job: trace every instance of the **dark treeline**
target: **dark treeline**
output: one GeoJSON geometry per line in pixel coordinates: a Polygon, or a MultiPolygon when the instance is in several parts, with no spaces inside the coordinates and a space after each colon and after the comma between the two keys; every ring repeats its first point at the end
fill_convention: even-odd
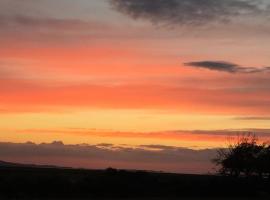
{"type": "Polygon", "coordinates": [[[270,179],[270,145],[265,143],[259,143],[257,137],[251,134],[241,136],[235,144],[230,145],[228,149],[222,149],[218,151],[218,157],[213,160],[220,168],[219,172],[223,175],[228,175],[237,177],[242,176],[248,177],[253,176],[257,176],[261,178],[266,178],[270,179]]]}

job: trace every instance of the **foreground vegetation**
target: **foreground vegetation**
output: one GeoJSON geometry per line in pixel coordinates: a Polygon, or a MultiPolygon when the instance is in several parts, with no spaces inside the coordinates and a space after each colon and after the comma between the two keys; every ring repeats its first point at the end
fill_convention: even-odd
{"type": "Polygon", "coordinates": [[[217,158],[213,160],[220,168],[219,171],[221,175],[227,175],[237,177],[242,176],[249,177],[253,176],[257,176],[261,178],[266,178],[270,179],[270,145],[265,143],[258,143],[258,139],[255,135],[251,134],[242,135],[235,144],[230,145],[227,149],[223,149],[219,150],[217,158]]]}

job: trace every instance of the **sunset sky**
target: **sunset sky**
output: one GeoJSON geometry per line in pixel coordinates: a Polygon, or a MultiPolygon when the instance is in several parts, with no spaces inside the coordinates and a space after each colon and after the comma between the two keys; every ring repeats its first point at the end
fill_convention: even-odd
{"type": "MultiPolygon", "coordinates": [[[[102,155],[103,160],[87,162],[85,153],[78,161],[62,159],[52,163],[83,167],[103,167],[107,165],[131,168],[140,168],[173,171],[187,171],[191,168],[177,168],[179,162],[173,163],[175,152],[188,151],[210,155],[205,149],[225,147],[230,137],[245,132],[254,132],[265,140],[270,139],[270,6],[269,0],[93,0],[0,0],[0,149],[15,149],[0,154],[0,159],[24,162],[48,163],[52,155],[46,151],[46,158],[37,159],[38,155],[20,154],[18,149],[33,148],[37,149],[50,148],[67,148],[66,152],[75,150],[92,155],[102,155]],[[123,153],[130,151],[130,155],[144,163],[149,153],[149,165],[136,165],[123,156],[117,160],[111,160],[116,150],[123,153]],[[81,144],[87,144],[95,152],[88,153],[81,144]],[[163,166],[163,159],[172,161],[169,165],[163,166]],[[142,159],[140,153],[147,156],[142,159]]],[[[190,166],[194,160],[187,156],[189,160],[186,166],[190,166]]],[[[56,154],[62,158],[68,155],[56,154]]]]}

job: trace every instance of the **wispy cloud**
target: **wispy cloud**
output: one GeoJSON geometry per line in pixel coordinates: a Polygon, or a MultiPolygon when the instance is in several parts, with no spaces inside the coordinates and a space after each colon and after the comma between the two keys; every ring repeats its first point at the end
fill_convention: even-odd
{"type": "Polygon", "coordinates": [[[48,17],[44,18],[40,17],[34,17],[26,15],[16,15],[12,16],[0,15],[0,27],[5,28],[16,28],[15,30],[19,28],[24,29],[38,29],[39,31],[58,30],[71,30],[75,31],[81,30],[79,31],[86,30],[101,30],[109,27],[108,26],[108,25],[92,21],[86,21],[79,19],[73,19],[71,18],[67,19],[67,18],[63,19],[48,17]]]}
{"type": "Polygon", "coordinates": [[[243,120],[258,121],[270,121],[270,117],[266,117],[254,116],[250,116],[246,117],[239,117],[234,119],[239,120],[243,120]]]}
{"type": "Polygon", "coordinates": [[[201,68],[216,71],[231,73],[261,73],[266,72],[266,73],[270,72],[270,67],[263,67],[259,68],[255,67],[244,67],[234,63],[223,61],[200,61],[196,62],[191,62],[185,63],[185,66],[188,66],[196,68],[201,68]]]}
{"type": "MultiPolygon", "coordinates": [[[[170,140],[179,141],[179,143],[183,141],[192,141],[196,144],[196,141],[205,141],[209,142],[210,140],[215,141],[218,145],[229,137],[234,137],[246,133],[252,132],[262,139],[266,139],[270,138],[270,129],[235,129],[213,130],[174,130],[151,132],[134,132],[113,131],[105,130],[83,129],[74,129],[70,128],[68,129],[36,129],[16,130],[17,133],[24,134],[32,134],[30,133],[38,134],[59,133],[73,135],[78,135],[90,137],[97,136],[101,138],[111,138],[109,137],[117,138],[140,139],[159,139],[162,141],[170,140]]],[[[174,149],[174,147],[164,145],[160,143],[157,145],[142,145],[139,147],[154,149],[174,149]]],[[[238,117],[232,119],[268,119],[261,117],[253,117],[251,118],[242,116],[244,117],[238,117]]],[[[111,144],[104,143],[106,144],[100,144],[97,146],[104,147],[111,147],[111,144]]]]}

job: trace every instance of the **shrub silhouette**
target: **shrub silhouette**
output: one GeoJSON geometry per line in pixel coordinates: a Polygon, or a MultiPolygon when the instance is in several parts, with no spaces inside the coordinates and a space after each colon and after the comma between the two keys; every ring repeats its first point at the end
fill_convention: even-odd
{"type": "Polygon", "coordinates": [[[244,135],[240,138],[238,140],[235,144],[231,145],[226,149],[218,150],[217,158],[212,161],[220,167],[219,172],[224,175],[228,175],[237,177],[242,176],[248,177],[256,175],[262,177],[268,176],[269,178],[270,172],[270,146],[265,144],[259,144],[257,139],[255,135],[250,134],[244,135]]]}
{"type": "Polygon", "coordinates": [[[257,169],[256,169],[258,174],[262,177],[263,176],[268,176],[270,180],[270,145],[266,146],[265,147],[261,152],[257,160],[257,169]]]}

